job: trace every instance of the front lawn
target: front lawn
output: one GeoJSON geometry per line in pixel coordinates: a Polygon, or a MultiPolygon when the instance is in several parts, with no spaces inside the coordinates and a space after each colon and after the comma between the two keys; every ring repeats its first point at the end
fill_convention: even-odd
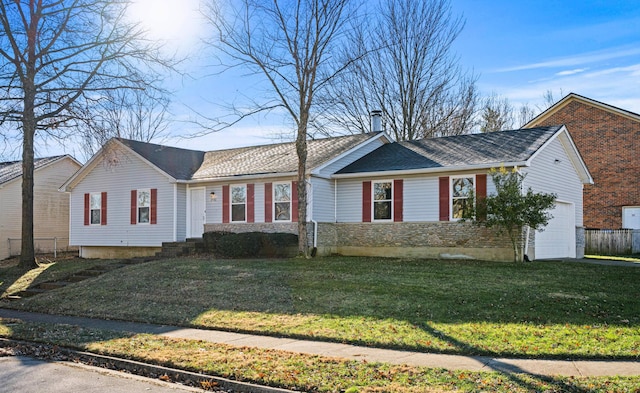
{"type": "Polygon", "coordinates": [[[192,258],[165,260],[127,267],[29,299],[7,303],[2,306],[35,311],[221,329],[423,351],[476,355],[558,358],[605,358],[640,359],[640,268],[553,262],[522,264],[484,262],[335,257],[306,260],[217,260],[192,258]]]}

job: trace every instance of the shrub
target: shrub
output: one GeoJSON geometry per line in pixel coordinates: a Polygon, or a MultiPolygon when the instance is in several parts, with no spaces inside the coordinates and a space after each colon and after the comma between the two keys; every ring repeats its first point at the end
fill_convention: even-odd
{"type": "Polygon", "coordinates": [[[273,258],[276,257],[286,257],[295,256],[297,251],[298,235],[287,233],[273,233],[251,232],[242,233],[220,232],[208,232],[203,235],[206,250],[217,254],[224,257],[235,258],[257,257],[257,256],[273,258]]]}

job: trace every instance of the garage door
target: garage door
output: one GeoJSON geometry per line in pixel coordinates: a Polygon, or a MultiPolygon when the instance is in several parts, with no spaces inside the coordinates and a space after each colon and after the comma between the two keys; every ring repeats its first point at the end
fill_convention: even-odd
{"type": "Polygon", "coordinates": [[[575,239],[575,223],[574,206],[573,204],[557,202],[551,213],[553,217],[543,231],[536,231],[535,248],[535,259],[561,258],[566,257],[572,258],[576,258],[575,239]]]}

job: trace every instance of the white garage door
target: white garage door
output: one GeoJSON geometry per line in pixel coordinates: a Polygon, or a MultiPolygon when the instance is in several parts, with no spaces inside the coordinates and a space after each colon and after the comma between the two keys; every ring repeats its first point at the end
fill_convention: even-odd
{"type": "Polygon", "coordinates": [[[535,248],[535,259],[560,258],[567,257],[572,258],[576,258],[575,235],[575,223],[574,206],[573,204],[557,202],[555,207],[551,212],[553,217],[543,231],[536,231],[535,248]]]}

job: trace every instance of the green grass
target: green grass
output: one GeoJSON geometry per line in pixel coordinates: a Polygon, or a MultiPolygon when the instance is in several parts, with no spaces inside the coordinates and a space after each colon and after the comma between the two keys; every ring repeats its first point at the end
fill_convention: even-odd
{"type": "Polygon", "coordinates": [[[175,339],[148,335],[139,335],[62,325],[31,323],[0,319],[0,335],[25,340],[48,343],[130,359],[266,385],[312,392],[392,392],[396,393],[427,392],[539,392],[569,392],[592,393],[603,392],[636,392],[640,382],[640,377],[601,377],[597,378],[545,377],[494,372],[470,372],[377,363],[370,363],[272,350],[231,346],[194,340],[175,339]]]}
{"type": "Polygon", "coordinates": [[[64,288],[4,306],[35,311],[221,329],[422,351],[474,355],[556,358],[603,358],[640,359],[640,296],[640,268],[554,262],[521,264],[463,261],[443,261],[337,257],[308,260],[232,260],[186,259],[164,260],[120,269],[64,288]]]}
{"type": "Polygon", "coordinates": [[[85,260],[77,258],[71,258],[63,256],[58,259],[44,259],[39,262],[39,267],[25,272],[18,265],[18,259],[8,259],[0,262],[0,300],[43,282],[59,280],[78,272],[96,266],[103,265],[107,265],[119,262],[118,260],[85,260]]]}

